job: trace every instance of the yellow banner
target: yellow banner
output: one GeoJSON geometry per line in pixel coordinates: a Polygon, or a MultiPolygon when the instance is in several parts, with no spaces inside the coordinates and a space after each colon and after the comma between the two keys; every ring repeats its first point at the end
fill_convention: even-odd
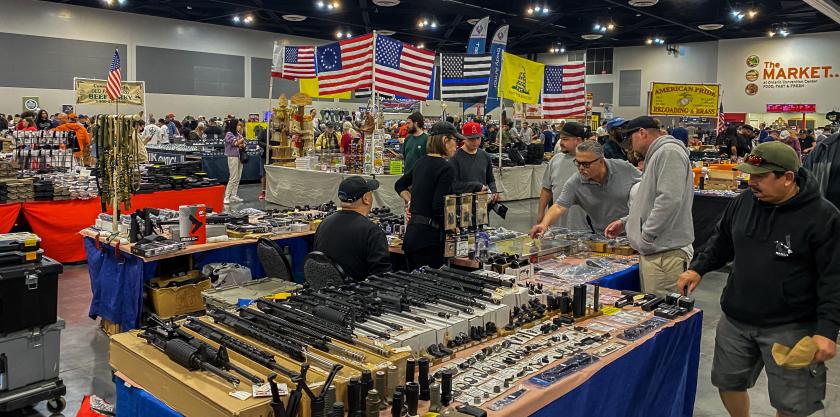
{"type": "Polygon", "coordinates": [[[500,97],[518,102],[529,104],[538,104],[541,92],[544,74],[544,64],[528,60],[515,55],[503,52],[501,75],[498,88],[498,93],[500,97]]]}
{"type": "Polygon", "coordinates": [[[246,122],[245,127],[246,139],[251,140],[256,139],[256,135],[255,131],[256,127],[260,126],[264,129],[268,128],[268,122],[246,122]]]}
{"type": "Polygon", "coordinates": [[[309,96],[313,98],[329,98],[346,99],[350,99],[352,92],[350,91],[327,95],[319,95],[318,83],[318,79],[316,76],[315,78],[299,79],[300,92],[309,96]]]}
{"type": "MultiPolygon", "coordinates": [[[[74,87],[76,98],[76,104],[114,104],[109,98],[106,90],[107,80],[76,78],[74,87]]],[[[127,104],[143,106],[145,97],[144,83],[136,81],[122,81],[122,96],[119,101],[119,104],[127,104]]]]}
{"type": "Polygon", "coordinates": [[[720,84],[681,84],[652,82],[648,113],[652,116],[675,116],[698,117],[718,117],[719,106],[720,84]]]}

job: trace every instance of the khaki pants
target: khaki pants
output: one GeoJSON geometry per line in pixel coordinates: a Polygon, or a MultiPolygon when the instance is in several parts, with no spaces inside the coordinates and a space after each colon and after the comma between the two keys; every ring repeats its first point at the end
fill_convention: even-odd
{"type": "Polygon", "coordinates": [[[640,264],[641,286],[642,292],[654,294],[658,296],[663,296],[671,292],[683,293],[676,286],[679,275],[686,270],[690,261],[689,256],[686,252],[680,249],[677,249],[649,255],[640,255],[640,264]]]}
{"type": "Polygon", "coordinates": [[[243,166],[238,157],[234,157],[228,156],[229,179],[225,191],[224,199],[228,199],[233,196],[237,196],[240,179],[243,166]]]}

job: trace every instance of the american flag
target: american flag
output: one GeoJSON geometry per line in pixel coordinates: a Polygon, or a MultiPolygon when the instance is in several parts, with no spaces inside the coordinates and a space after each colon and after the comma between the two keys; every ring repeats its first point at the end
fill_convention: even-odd
{"type": "Polygon", "coordinates": [[[464,101],[472,103],[484,102],[488,92],[491,63],[492,59],[490,54],[478,54],[474,55],[458,54],[446,54],[441,56],[442,79],[441,100],[464,101]]]}
{"type": "Polygon", "coordinates": [[[315,65],[315,46],[286,46],[284,49],[284,54],[282,70],[282,77],[287,79],[294,80],[302,78],[316,78],[315,65]]]}
{"type": "Polygon", "coordinates": [[[424,100],[428,97],[432,78],[435,58],[435,52],[413,46],[383,35],[377,35],[375,53],[375,70],[373,87],[375,91],[413,99],[424,100]]]}
{"type": "Polygon", "coordinates": [[[363,88],[368,88],[372,86],[373,46],[373,34],[365,35],[316,47],[316,54],[317,59],[316,63],[319,86],[319,95],[333,94],[363,88]]]}
{"type": "Polygon", "coordinates": [[[716,129],[718,136],[722,135],[726,128],[723,107],[722,102],[719,106],[719,114],[718,116],[716,129]]]}
{"type": "Polygon", "coordinates": [[[110,100],[116,100],[121,97],[121,65],[118,50],[115,50],[107,81],[106,90],[108,96],[110,100]]]}
{"type": "Polygon", "coordinates": [[[585,69],[584,64],[572,64],[568,65],[556,66],[545,65],[544,86],[542,100],[543,118],[562,118],[583,117],[586,113],[585,90],[585,69]]]}

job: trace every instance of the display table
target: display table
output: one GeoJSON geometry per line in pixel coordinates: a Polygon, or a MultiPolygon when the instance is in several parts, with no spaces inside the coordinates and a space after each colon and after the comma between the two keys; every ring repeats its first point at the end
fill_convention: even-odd
{"type": "Polygon", "coordinates": [[[695,193],[692,208],[693,225],[695,238],[693,244],[695,251],[701,249],[711,236],[725,209],[734,198],[733,197],[695,193]]]}
{"type": "MultiPolygon", "coordinates": [[[[521,399],[497,412],[489,412],[487,416],[570,416],[575,417],[608,416],[689,417],[693,414],[697,383],[703,311],[696,310],[693,313],[667,325],[617,354],[610,355],[587,368],[545,389],[524,385],[530,389],[521,399]]],[[[181,415],[134,383],[126,382],[121,374],[114,374],[117,394],[116,414],[122,417],[147,416],[177,417],[181,415]]]]}
{"type": "MultiPolygon", "coordinates": [[[[229,178],[229,172],[227,156],[201,156],[202,166],[202,170],[207,173],[207,177],[216,179],[222,182],[227,182],[229,178]]],[[[251,155],[248,161],[243,167],[241,178],[241,182],[246,182],[261,181],[263,165],[264,161],[257,155],[251,155]]]]}
{"type": "MultiPolygon", "coordinates": [[[[265,169],[266,173],[266,200],[272,203],[290,207],[301,205],[318,205],[323,203],[325,198],[330,198],[338,203],[337,196],[338,187],[342,180],[355,174],[346,174],[307,170],[271,165],[266,165],[265,169]]],[[[498,190],[501,194],[502,201],[513,201],[539,197],[542,180],[547,164],[505,168],[500,173],[498,169],[494,170],[498,190]]],[[[380,182],[380,189],[374,192],[374,206],[402,207],[404,202],[394,190],[394,186],[400,175],[378,175],[374,177],[380,182]]],[[[374,176],[362,176],[370,179],[374,176]]]]}
{"type": "MultiPolygon", "coordinates": [[[[163,260],[184,256],[191,256],[197,270],[209,263],[225,262],[241,264],[250,267],[253,278],[260,278],[265,276],[256,248],[256,240],[246,239],[199,245],[192,245],[180,251],[149,258],[144,258],[131,254],[129,247],[122,246],[118,249],[112,245],[101,243],[106,237],[101,236],[99,245],[95,241],[96,231],[84,230],[79,238],[83,238],[91,285],[92,297],[89,315],[92,319],[102,317],[121,326],[122,331],[138,328],[141,314],[144,282],[154,279],[158,263],[163,260]]],[[[292,266],[294,274],[299,282],[303,282],[303,261],[310,249],[309,237],[315,232],[302,232],[276,236],[272,238],[281,246],[288,246],[292,257],[292,266]]]]}

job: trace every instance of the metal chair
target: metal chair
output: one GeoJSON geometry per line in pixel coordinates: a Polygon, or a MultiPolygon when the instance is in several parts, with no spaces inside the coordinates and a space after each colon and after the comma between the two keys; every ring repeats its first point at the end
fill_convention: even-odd
{"type": "Polygon", "coordinates": [[[257,244],[257,254],[265,272],[267,277],[272,278],[277,278],[289,281],[294,281],[292,269],[290,263],[284,250],[273,240],[266,238],[259,238],[257,244]]]}
{"type": "Polygon", "coordinates": [[[341,267],[322,252],[314,251],[307,255],[304,261],[304,269],[305,281],[308,286],[315,290],[327,287],[342,285],[346,279],[346,275],[341,267]]]}

